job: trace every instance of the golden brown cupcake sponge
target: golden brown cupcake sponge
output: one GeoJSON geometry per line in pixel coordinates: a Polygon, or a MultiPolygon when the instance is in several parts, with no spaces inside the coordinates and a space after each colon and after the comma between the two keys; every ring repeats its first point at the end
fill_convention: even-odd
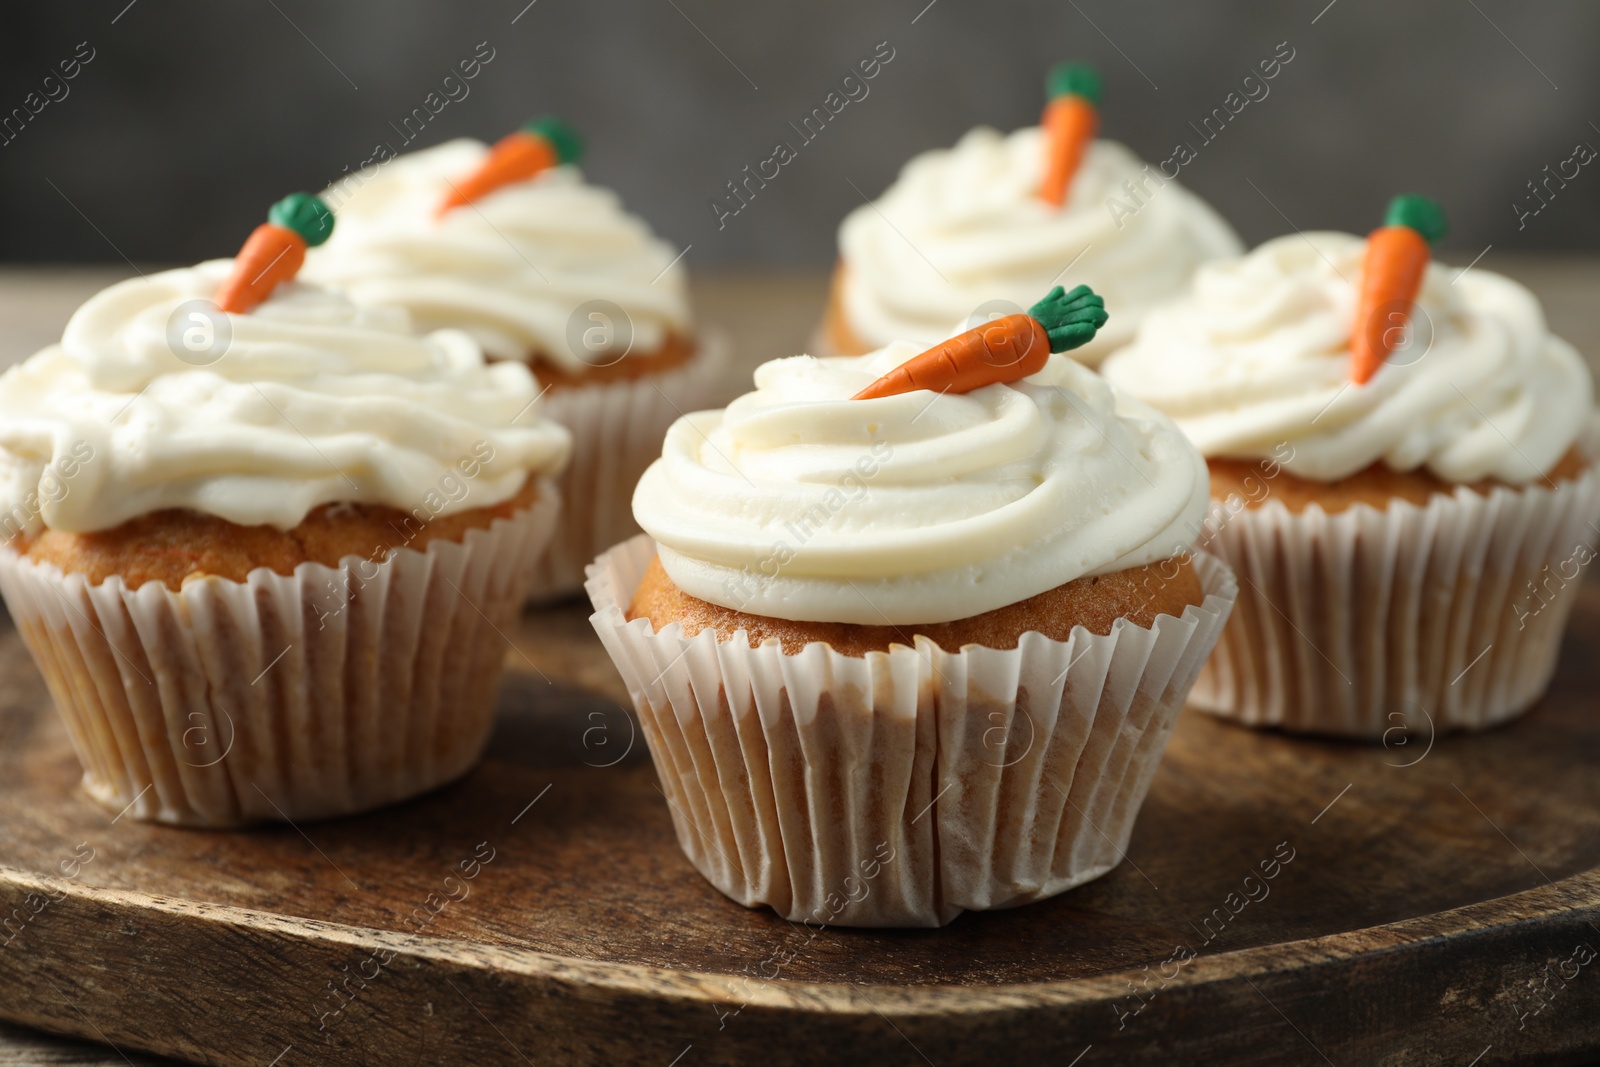
{"type": "MultiPolygon", "coordinates": [[[[1212,499],[1225,500],[1234,493],[1249,507],[1263,507],[1268,501],[1278,500],[1293,513],[1303,512],[1314,502],[1330,515],[1364,503],[1381,510],[1397,499],[1423,507],[1434,494],[1451,495],[1461,485],[1484,496],[1497,487],[1519,488],[1491,479],[1470,483],[1448,483],[1424,468],[1398,472],[1380,461],[1344,478],[1331,481],[1318,481],[1297,476],[1279,467],[1270,477],[1267,472],[1276,468],[1272,461],[1214,458],[1208,460],[1212,499]]],[[[1537,484],[1570,480],[1582,474],[1590,464],[1574,445],[1537,484]]]]}
{"type": "Polygon", "coordinates": [[[33,562],[56,564],[64,573],[83,575],[92,585],[117,575],[135,589],[150,581],[160,581],[176,592],[189,577],[210,575],[241,583],[258,566],[289,576],[301,562],[317,562],[333,568],[347,555],[382,561],[391,550],[406,546],[423,552],[432,540],[461,542],[469,529],[487,528],[496,520],[532,505],[537,496],[537,481],[531,475],[516,496],[500,504],[436,516],[424,523],[416,514],[384,505],[339,503],[317,506],[295,527],[285,531],[269,525],[245,526],[188,509],[167,509],[141,516],[104,531],[73,533],[46,529],[12,546],[33,562]]]}
{"type": "Polygon", "coordinates": [[[1083,577],[1024,600],[965,619],[934,624],[878,625],[789,621],[737,611],[693,597],[675,585],[657,559],[653,559],[632,599],[627,618],[648,618],[657,631],[676,621],[690,637],[710,627],[721,641],[731,639],[740,628],[746,631],[752,648],[776,637],[785,653],[798,653],[810,642],[826,642],[843,655],[860,656],[871,651],[887,651],[891,644],[912,645],[915,635],[925,635],[951,653],[970,643],[1003,650],[1015,648],[1022,633],[1035,630],[1055,640],[1066,641],[1077,624],[1098,635],[1108,635],[1115,620],[1123,617],[1139,627],[1149,627],[1160,613],[1180,617],[1185,607],[1203,603],[1203,588],[1191,562],[1183,557],[1103,575],[1083,577]]]}

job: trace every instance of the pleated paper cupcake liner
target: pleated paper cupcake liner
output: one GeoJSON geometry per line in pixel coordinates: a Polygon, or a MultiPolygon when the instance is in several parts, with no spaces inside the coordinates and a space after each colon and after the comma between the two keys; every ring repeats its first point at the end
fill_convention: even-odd
{"type": "Polygon", "coordinates": [[[1078,628],[1066,643],[1030,631],[1013,651],[970,646],[951,654],[920,635],[914,645],[852,658],[819,643],[786,655],[775,640],[753,650],[742,635],[719,644],[712,630],[686,636],[675,623],[655,633],[648,619],[626,620],[626,609],[656,549],[646,535],[604,553],[588,571],[593,623],[629,687],[685,854],[717,889],[746,906],[767,905],[789,920],[849,926],[940,926],[964,911],[1011,907],[1053,896],[1107,872],[1119,862],[1185,696],[1221,630],[1237,591],[1228,567],[1206,555],[1195,560],[1206,594],[1203,604],[1144,628],[1119,621],[1107,637],[1078,628]]]}
{"type": "Polygon", "coordinates": [[[432,541],[423,552],[401,547],[380,564],[349,556],[336,568],[304,562],[289,577],[258,567],[242,583],[214,577],[189,580],[178,593],[155,581],[132,590],[117,576],[98,584],[0,549],[0,593],[46,680],[84,768],[84,787],[102,805],[140,820],[221,828],[277,819],[299,821],[359,812],[426,792],[465,773],[478,760],[492,724],[496,688],[506,652],[503,636],[520,612],[537,558],[549,542],[560,504],[553,482],[543,480],[535,504],[455,542],[432,541]]]}
{"type": "Polygon", "coordinates": [[[1315,507],[1296,514],[1277,501],[1232,513],[1214,501],[1203,545],[1235,568],[1241,587],[1240,601],[1191,697],[1197,707],[1246,724],[1310,733],[1373,739],[1480,729],[1514,718],[1534,704],[1549,685],[1583,568],[1600,536],[1600,468],[1591,467],[1579,478],[1556,485],[1436,495],[1424,507],[1397,500],[1381,510],[1364,504],[1330,515],[1315,507]]]}
{"type": "Polygon", "coordinates": [[[725,334],[713,328],[701,330],[699,351],[685,364],[661,374],[644,375],[636,379],[550,391],[542,402],[543,414],[569,429],[573,439],[571,461],[558,480],[564,505],[551,546],[538,567],[529,597],[536,602],[545,602],[582,591],[586,566],[602,551],[641,532],[632,515],[632,494],[645,469],[659,456],[667,428],[683,414],[720,405],[726,398],[731,346],[725,334]]]}

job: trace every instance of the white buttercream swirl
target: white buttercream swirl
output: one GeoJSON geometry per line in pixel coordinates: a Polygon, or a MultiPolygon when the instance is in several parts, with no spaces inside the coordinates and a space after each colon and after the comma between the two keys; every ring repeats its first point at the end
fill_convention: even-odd
{"type": "Polygon", "coordinates": [[[300,283],[286,283],[248,315],[214,313],[232,335],[219,357],[175,353],[168,325],[204,330],[181,305],[211,298],[233,264],[220,260],[122,282],[95,295],[71,317],[61,341],[0,376],[0,513],[11,529],[38,524],[74,533],[105,529],[154,510],[188,507],[239,524],[292,528],[320,503],[376,503],[434,515],[500,503],[515,495],[530,473],[553,473],[565,462],[570,437],[538,412],[534,379],[523,363],[486,364],[478,345],[457,330],[417,337],[401,310],[359,308],[341,296],[300,283]]]}
{"type": "Polygon", "coordinates": [[[842,305],[850,330],[873,346],[904,338],[930,345],[966,328],[976,308],[998,300],[1026,309],[1056,284],[1087,284],[1104,297],[1112,318],[1092,343],[1072,353],[1090,366],[1127,341],[1148,309],[1182,291],[1200,262],[1242,252],[1238,236],[1207,204],[1153,167],[1141,178],[1144,165],[1124,145],[1102,140],[1091,143],[1061,208],[1045,203],[1037,194],[1044,171],[1044,136],[1037,126],[1005,134],[981,126],[967,133],[953,149],[926,152],[912,159],[880,201],[854,209],[841,226],[839,242],[844,271],[842,305]],[[1142,206],[1130,214],[1112,211],[1109,202],[1131,203],[1124,182],[1143,183],[1142,206]]]}
{"type": "Polygon", "coordinates": [[[723,410],[692,413],[675,423],[634,495],[635,518],[656,539],[664,568],[677,586],[700,599],[769,617],[875,625],[931,623],[964,618],[1020,601],[1078,578],[1146,564],[1182,551],[1199,528],[1208,492],[1203,460],[1170,421],[1142,403],[1117,396],[1100,377],[1061,354],[1030,378],[959,394],[916,391],[864,402],[848,398],[919,351],[918,346],[900,342],[865,357],[823,359],[801,356],[767,362],[755,371],[756,388],[723,410]]]}
{"type": "Polygon", "coordinates": [[[1593,410],[1593,384],[1586,364],[1570,344],[1549,333],[1538,301],[1526,288],[1498,274],[1429,264],[1411,321],[1409,341],[1362,387],[1349,384],[1351,331],[1363,268],[1365,239],[1342,233],[1318,232],[1273,239],[1240,259],[1210,264],[1198,273],[1191,293],[1148,316],[1135,342],[1109,359],[1101,369],[1113,383],[1171,415],[1207,457],[1263,458],[1293,451],[1286,468],[1317,481],[1339,479],[1380,461],[1400,472],[1425,467],[1442,479],[1458,483],[1493,478],[1517,485],[1547,473],[1583,433],[1593,410]]]}
{"type": "Polygon", "coordinates": [[[471,333],[491,356],[504,359],[542,358],[569,370],[615,362],[621,349],[635,355],[658,351],[670,333],[686,334],[690,324],[685,271],[676,251],[641,220],[623,210],[615,193],[586,183],[578,166],[559,166],[435,218],[435,209],[452,185],[477,167],[488,150],[479,140],[461,139],[398,157],[351,176],[322,193],[334,210],[338,225],[327,243],[310,251],[302,277],[344,291],[360,304],[405,307],[419,329],[458,328],[471,333]],[[584,318],[574,331],[573,312],[597,299],[616,305],[627,316],[627,324],[584,318]]]}

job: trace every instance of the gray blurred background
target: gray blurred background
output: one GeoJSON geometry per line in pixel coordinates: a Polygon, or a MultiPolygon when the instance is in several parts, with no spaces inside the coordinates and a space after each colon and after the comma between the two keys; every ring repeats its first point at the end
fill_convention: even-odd
{"type": "Polygon", "coordinates": [[[1593,74],[1600,19],[1596,3],[1469,0],[1250,2],[858,0],[756,5],[725,0],[515,0],[446,3],[285,0],[110,0],[104,3],[8,5],[0,65],[0,260],[15,262],[182,262],[231,253],[273,200],[292,189],[315,189],[369,158],[381,142],[398,151],[465,135],[493,139],[536,113],[562,114],[588,135],[587,172],[689,253],[690,268],[827,265],[837,224],[848,209],[883,190],[907,158],[983,122],[1007,129],[1037,121],[1045,69],[1066,56],[1098,63],[1106,82],[1102,130],[1157,162],[1183,139],[1199,152],[1180,178],[1216,205],[1252,243],[1290,228],[1371,229],[1392,192],[1425,191],[1443,200],[1456,226],[1445,247],[1464,260],[1485,248],[1600,250],[1600,161],[1582,166],[1573,155],[1580,141],[1600,149],[1600,84],[1593,74]],[[894,56],[809,145],[791,129],[883,42],[894,56]],[[785,139],[800,156],[722,226],[708,202],[785,139]],[[1232,93],[1262,89],[1241,84],[1284,41],[1295,56],[1208,144],[1193,129],[1232,93]],[[468,82],[443,83],[473,53],[493,56],[468,82]],[[92,53],[67,82],[60,64],[92,53]]]}

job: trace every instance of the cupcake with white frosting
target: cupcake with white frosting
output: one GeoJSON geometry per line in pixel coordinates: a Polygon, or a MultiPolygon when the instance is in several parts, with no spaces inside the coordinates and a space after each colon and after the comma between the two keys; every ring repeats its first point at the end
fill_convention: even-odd
{"type": "Polygon", "coordinates": [[[1548,332],[1537,298],[1507,277],[1428,262],[1425,241],[1415,253],[1409,296],[1389,299],[1375,246],[1406,220],[1394,215],[1372,238],[1317,232],[1275,238],[1243,257],[1202,267],[1189,294],[1147,317],[1136,340],[1101,368],[1114,385],[1168,413],[1208,458],[1214,503],[1208,547],[1230,561],[1245,583],[1239,607],[1195,692],[1200,706],[1250,724],[1369,738],[1486,727],[1525,711],[1547,688],[1578,583],[1547,590],[1544,572],[1589,556],[1600,505],[1600,482],[1587,447],[1595,410],[1590,372],[1573,346],[1548,332]]]}
{"type": "MultiPolygon", "coordinates": [[[[0,377],[0,507],[7,539],[0,551],[0,590],[64,717],[94,799],[136,818],[208,827],[345,814],[412,796],[462,775],[478,758],[490,728],[506,629],[516,617],[559,510],[554,480],[570,447],[566,431],[539,414],[536,383],[522,363],[487,364],[476,342],[461,332],[416,335],[403,312],[362,307],[321,288],[271,279],[237,305],[228,294],[262,274],[244,257],[128,280],[97,294],[73,315],[60,341],[0,377]]],[[[293,232],[265,225],[257,234],[293,253],[293,232]]]]}
{"type": "Polygon", "coordinates": [[[573,460],[559,482],[565,505],[555,541],[541,566],[535,596],[575,592],[583,582],[583,567],[600,551],[638,532],[627,506],[632,487],[656,453],[666,428],[679,414],[715,403],[724,347],[694,327],[681,254],[622,206],[615,192],[589,183],[578,166],[578,137],[555,119],[530,123],[492,147],[466,138],[396,157],[346,178],[323,193],[339,221],[334,235],[307,257],[306,278],[343,291],[359,304],[405,309],[419,330],[457,328],[473,336],[493,360],[526,362],[545,391],[545,411],[574,434],[573,460]]]}
{"type": "Polygon", "coordinates": [[[976,385],[920,377],[917,345],[901,342],[860,358],[787,357],[759,367],[754,390],[722,410],[693,413],[676,423],[633,499],[646,535],[605,554],[589,572],[594,624],[631,690],[684,851],[713,885],[744,905],[768,905],[788,919],[861,926],[942,925],[963,910],[1001,908],[1046,898],[1105,873],[1118,862],[1184,696],[1221,628],[1235,592],[1228,569],[1205,555],[1173,561],[1172,543],[1198,525],[1207,501],[1204,463],[1167,418],[1119,395],[1071,358],[1050,354],[1059,337],[1041,327],[1021,370],[997,343],[976,385]]]}
{"type": "Polygon", "coordinates": [[[982,126],[971,131],[952,148],[927,152],[909,161],[883,197],[853,210],[840,227],[838,266],[818,342],[824,351],[854,356],[902,338],[927,345],[967,328],[995,307],[1022,308],[1069,270],[1101,294],[1116,313],[1097,339],[1074,354],[1090,366],[1129,341],[1146,311],[1183,291],[1198,264],[1242,252],[1243,247],[1231,227],[1207,204],[1118,142],[1093,138],[1099,80],[1081,66],[1054,71],[1045,124],[1005,134],[982,126]],[[1070,119],[1074,105],[1082,116],[1076,125],[1055,121],[1063,113],[1070,119]],[[1051,180],[1062,184],[1053,198],[1045,187],[1051,180]]]}

